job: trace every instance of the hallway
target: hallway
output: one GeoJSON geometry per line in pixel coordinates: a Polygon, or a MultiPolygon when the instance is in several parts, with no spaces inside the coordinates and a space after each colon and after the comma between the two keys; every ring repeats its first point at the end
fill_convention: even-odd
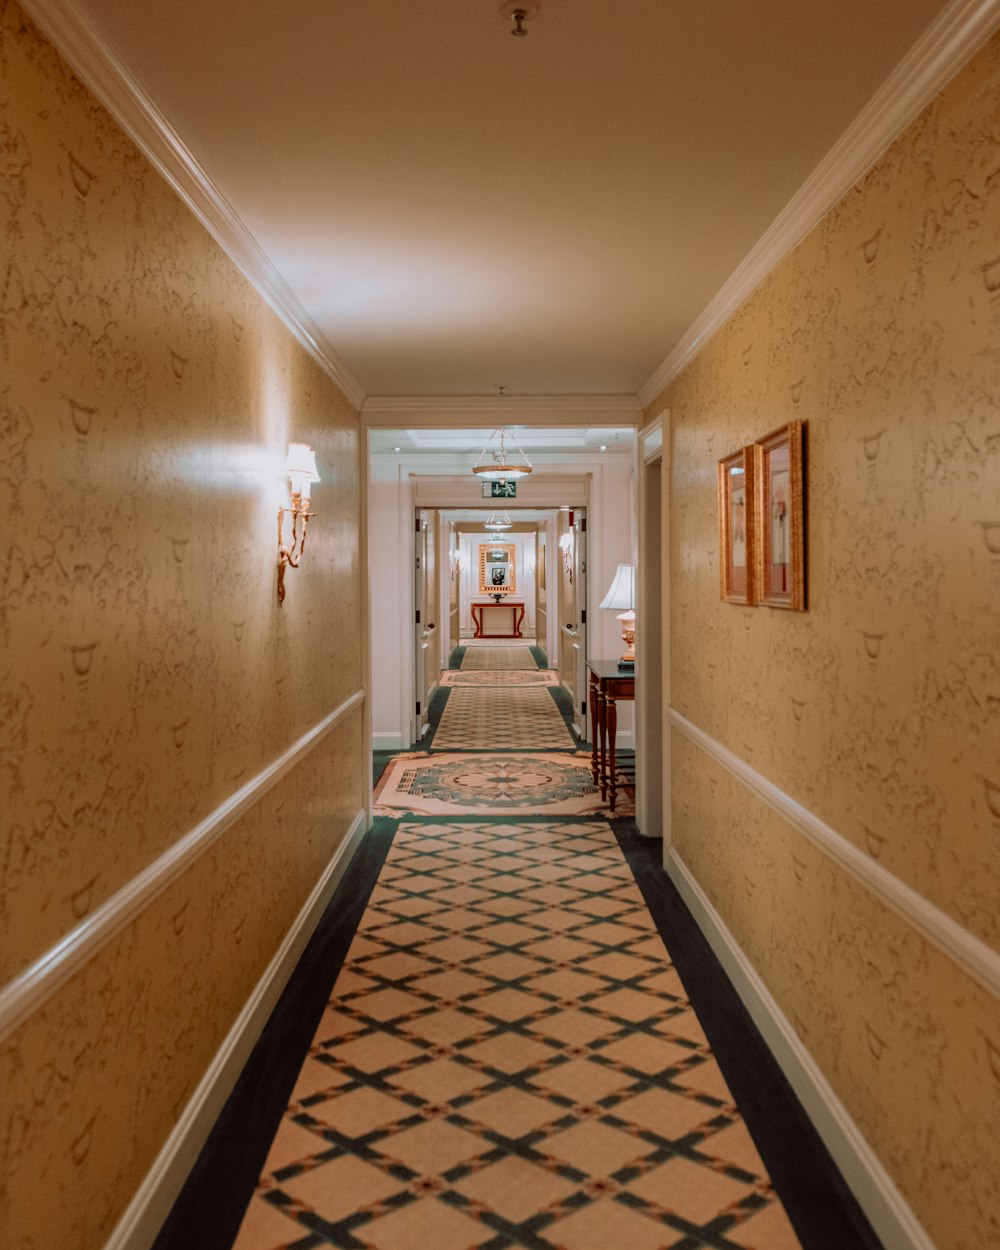
{"type": "MultiPolygon", "coordinates": [[[[386,757],[376,787],[376,820],[314,937],[157,1244],[157,1250],[308,1250],[323,1248],[596,1250],[628,1244],[639,1250],[877,1250],[877,1245],[681,903],[657,866],[659,844],[639,838],[628,815],[609,821],[591,781],[589,751],[575,749],[544,653],[527,643],[460,646],[443,674],[425,750],[386,757]]],[[[627,813],[633,792],[627,772],[622,778],[627,813]]]]}

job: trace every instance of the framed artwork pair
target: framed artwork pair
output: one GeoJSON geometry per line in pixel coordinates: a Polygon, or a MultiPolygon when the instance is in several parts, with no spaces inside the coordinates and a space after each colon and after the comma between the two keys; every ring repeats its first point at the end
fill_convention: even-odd
{"type": "Polygon", "coordinates": [[[718,501],[720,549],[720,592],[723,600],[741,605],[762,605],[799,611],[805,611],[803,443],[803,424],[798,419],[718,462],[718,501]]]}

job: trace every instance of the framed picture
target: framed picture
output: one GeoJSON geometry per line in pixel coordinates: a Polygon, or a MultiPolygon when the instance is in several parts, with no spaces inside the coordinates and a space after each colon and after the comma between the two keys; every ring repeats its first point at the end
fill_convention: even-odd
{"type": "Polygon", "coordinates": [[[803,444],[803,422],[795,420],[755,443],[755,516],[758,541],[756,559],[756,589],[758,602],[768,606],[805,611],[803,444]]]}
{"type": "Polygon", "coordinates": [[[720,563],[720,590],[722,599],[732,603],[750,605],[754,604],[754,558],[755,544],[753,499],[754,457],[753,448],[746,448],[718,462],[718,500],[720,563]]]}
{"type": "Polygon", "coordinates": [[[508,594],[516,592],[516,544],[479,544],[479,592],[485,594],[508,594]]]}

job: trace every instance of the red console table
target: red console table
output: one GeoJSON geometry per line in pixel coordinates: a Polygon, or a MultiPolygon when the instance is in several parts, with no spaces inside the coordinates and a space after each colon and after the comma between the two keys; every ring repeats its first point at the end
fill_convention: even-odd
{"type": "Polygon", "coordinates": [[[470,609],[475,629],[474,638],[522,638],[521,626],[525,615],[525,602],[505,599],[500,602],[488,601],[472,602],[470,609]],[[503,633],[485,632],[483,613],[488,609],[492,616],[509,609],[511,614],[511,632],[503,633]]]}

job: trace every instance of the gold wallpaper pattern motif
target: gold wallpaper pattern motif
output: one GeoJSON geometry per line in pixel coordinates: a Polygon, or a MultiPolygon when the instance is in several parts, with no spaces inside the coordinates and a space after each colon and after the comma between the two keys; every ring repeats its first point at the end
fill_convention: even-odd
{"type": "MultiPolygon", "coordinates": [[[[0,827],[0,981],[17,974],[155,860],[362,685],[359,420],[347,401],[11,1],[0,0],[0,159],[5,250],[0,275],[0,514],[3,518],[0,827]],[[289,574],[284,607],[276,599],[276,506],[288,491],[278,472],[291,438],[314,445],[322,477],[303,568],[289,574]]],[[[5,1094],[0,1153],[0,1220],[11,1245],[101,1246],[364,800],[363,715],[359,708],[1,1046],[0,1075],[5,1094]]]]}
{"type": "MultiPolygon", "coordinates": [[[[672,412],[672,698],[678,710],[975,935],[1000,950],[1000,196],[1000,39],[995,38],[954,80],[868,174],[757,290],[652,407],[672,412]],[[714,479],[717,460],[797,416],[807,422],[807,614],[734,607],[719,601],[714,479]]],[[[996,1002],[832,866],[683,737],[673,732],[674,842],[942,1250],[981,1250],[1000,1241],[1000,1145],[1000,1021],[996,1002]]]]}

